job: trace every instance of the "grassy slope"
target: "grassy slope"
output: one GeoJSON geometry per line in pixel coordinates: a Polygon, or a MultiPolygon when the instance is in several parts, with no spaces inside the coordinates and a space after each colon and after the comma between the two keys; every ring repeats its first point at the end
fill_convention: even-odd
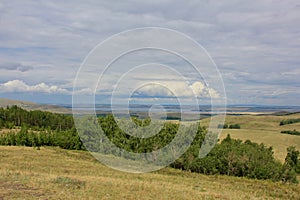
{"type": "MultiPolygon", "coordinates": [[[[280,121],[284,119],[289,119],[300,118],[300,113],[284,116],[271,116],[273,115],[265,116],[246,115],[240,116],[226,116],[226,123],[229,124],[236,124],[236,123],[241,125],[241,129],[224,129],[220,137],[221,140],[225,138],[229,133],[233,138],[237,138],[242,140],[246,140],[248,139],[254,142],[266,144],[268,146],[272,146],[274,150],[274,154],[276,158],[283,162],[286,155],[286,150],[288,146],[296,146],[296,148],[300,150],[300,136],[296,136],[283,134],[279,133],[283,130],[300,130],[300,123],[291,124],[289,125],[279,126],[280,121]]],[[[209,120],[208,118],[201,121],[202,126],[208,126],[209,120]]]]}
{"type": "Polygon", "coordinates": [[[70,114],[73,112],[70,109],[59,106],[54,105],[42,104],[38,104],[31,102],[17,100],[13,100],[4,98],[0,98],[0,107],[4,107],[16,105],[24,109],[29,110],[38,110],[51,112],[55,113],[70,114]]]}
{"type": "Polygon", "coordinates": [[[32,148],[18,147],[0,147],[0,199],[38,199],[148,199],[297,199],[300,195],[299,185],[287,185],[265,181],[250,180],[242,178],[219,176],[208,176],[171,169],[165,169],[158,172],[145,174],[132,174],[115,171],[96,162],[87,152],[68,151],[55,148],[43,148],[39,151],[32,148]]]}

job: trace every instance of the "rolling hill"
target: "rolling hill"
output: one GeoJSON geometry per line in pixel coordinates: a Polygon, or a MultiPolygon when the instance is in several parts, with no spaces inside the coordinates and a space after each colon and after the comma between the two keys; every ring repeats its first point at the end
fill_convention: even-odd
{"type": "Polygon", "coordinates": [[[109,168],[96,161],[88,152],[78,151],[70,151],[51,147],[44,147],[39,150],[29,147],[0,147],[0,199],[38,199],[292,199],[299,199],[300,194],[299,185],[282,184],[277,182],[252,180],[244,178],[231,177],[227,176],[209,176],[167,168],[153,173],[139,174],[133,174],[121,172],[109,168]]]}

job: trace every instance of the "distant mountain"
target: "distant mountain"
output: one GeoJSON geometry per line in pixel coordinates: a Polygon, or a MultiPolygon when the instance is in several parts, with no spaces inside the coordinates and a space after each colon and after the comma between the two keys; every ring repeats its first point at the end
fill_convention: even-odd
{"type": "Polygon", "coordinates": [[[14,105],[18,105],[17,106],[27,110],[39,110],[51,112],[55,113],[70,114],[72,113],[72,110],[61,106],[44,104],[39,104],[31,102],[16,100],[8,99],[4,98],[0,98],[0,107],[5,107],[14,105]]]}

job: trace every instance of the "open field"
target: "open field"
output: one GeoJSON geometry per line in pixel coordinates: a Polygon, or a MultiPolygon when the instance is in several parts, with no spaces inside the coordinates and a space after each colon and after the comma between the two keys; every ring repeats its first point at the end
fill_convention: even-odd
{"type": "MultiPolygon", "coordinates": [[[[283,162],[285,158],[287,152],[286,150],[288,146],[294,146],[298,149],[300,149],[300,136],[290,135],[279,133],[283,130],[300,130],[300,123],[291,124],[282,126],[279,126],[280,121],[284,119],[289,119],[300,118],[300,113],[283,116],[267,115],[245,115],[237,116],[227,115],[225,124],[240,124],[242,129],[224,129],[220,137],[221,140],[225,138],[229,134],[234,138],[240,139],[244,141],[248,139],[254,142],[266,144],[268,146],[272,146],[274,150],[274,156],[278,159],[283,162]]],[[[201,120],[201,126],[208,126],[210,118],[205,119],[201,120]]]]}
{"type": "Polygon", "coordinates": [[[171,169],[167,168],[158,172],[145,174],[132,174],[116,171],[104,166],[92,158],[87,152],[62,150],[58,148],[41,148],[41,150],[25,147],[6,147],[0,146],[0,199],[110,199],[299,199],[300,193],[300,186],[264,181],[252,180],[241,178],[222,176],[208,176],[171,169]]]}

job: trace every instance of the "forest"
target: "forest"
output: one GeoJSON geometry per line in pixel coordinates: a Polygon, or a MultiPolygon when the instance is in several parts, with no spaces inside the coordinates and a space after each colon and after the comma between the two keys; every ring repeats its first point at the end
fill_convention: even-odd
{"type": "MultiPolygon", "coordinates": [[[[197,129],[196,134],[191,144],[186,152],[178,159],[170,165],[170,167],[193,172],[211,175],[220,174],[224,175],[244,177],[256,179],[267,179],[284,182],[297,183],[297,176],[300,172],[300,166],[299,151],[293,147],[288,147],[286,158],[283,164],[278,161],[274,158],[272,147],[268,147],[263,144],[258,144],[248,140],[244,141],[233,139],[229,135],[223,140],[215,145],[211,152],[203,158],[199,158],[198,154],[205,137],[208,132],[199,122],[197,126],[185,126],[184,131],[188,132],[197,129]]],[[[10,106],[12,107],[0,108],[0,129],[7,131],[0,133],[0,145],[15,146],[30,146],[38,148],[41,146],[58,146],[64,149],[77,150],[85,150],[87,149],[112,155],[118,155],[120,152],[113,151],[109,145],[99,145],[93,141],[101,142],[104,138],[99,138],[98,135],[89,134],[85,134],[80,137],[77,132],[72,115],[66,115],[40,111],[28,111],[16,106],[10,106]]],[[[97,122],[101,127],[107,138],[117,146],[130,152],[147,153],[162,148],[173,140],[179,130],[179,123],[165,122],[158,134],[148,138],[141,138],[128,135],[124,130],[120,129],[113,115],[106,115],[97,118],[97,122]]],[[[141,120],[134,116],[132,119],[137,126],[142,127],[146,127],[152,122],[149,118],[141,120]]],[[[86,127],[86,132],[95,133],[94,127],[86,127]]],[[[235,125],[231,128],[240,128],[239,125],[235,125]]],[[[127,123],[125,119],[120,123],[127,123]]],[[[156,159],[170,159],[165,157],[156,159]]],[[[136,159],[133,156],[128,159],[136,159]]]]}

